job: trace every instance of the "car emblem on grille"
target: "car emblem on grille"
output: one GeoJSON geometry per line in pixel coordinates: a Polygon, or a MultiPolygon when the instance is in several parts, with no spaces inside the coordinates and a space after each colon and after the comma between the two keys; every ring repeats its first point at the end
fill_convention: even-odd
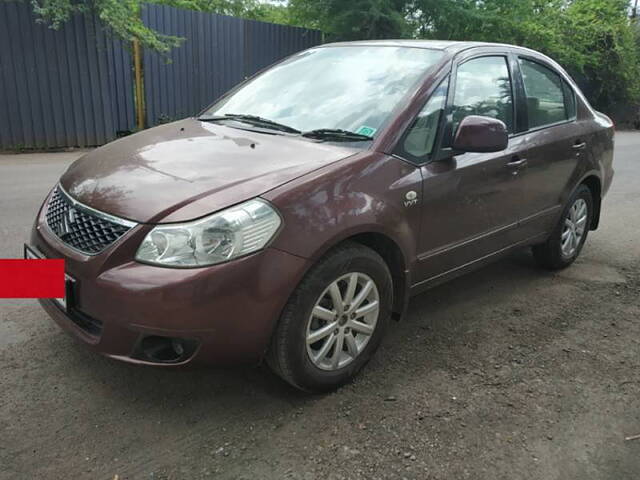
{"type": "Polygon", "coordinates": [[[61,220],[58,226],[58,230],[59,236],[63,239],[71,233],[73,224],[76,222],[76,210],[73,208],[69,208],[63,215],[61,220]]]}

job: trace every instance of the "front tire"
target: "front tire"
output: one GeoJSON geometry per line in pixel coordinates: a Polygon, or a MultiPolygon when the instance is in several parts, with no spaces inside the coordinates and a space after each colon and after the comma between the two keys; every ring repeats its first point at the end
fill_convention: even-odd
{"type": "Polygon", "coordinates": [[[590,189],[585,185],[580,185],[568,201],[557,225],[548,240],[544,243],[533,247],[533,254],[538,263],[543,267],[550,270],[559,270],[567,267],[573,263],[580,253],[586,241],[593,214],[593,198],[590,189]]]}
{"type": "Polygon", "coordinates": [[[267,362],[274,372],[295,387],[312,393],[332,390],[350,381],[369,360],[379,345],[390,317],[393,291],[391,274],[384,260],[373,250],[355,243],[346,243],[331,251],[314,265],[293,293],[286,306],[277,325],[267,357],[267,362]]]}

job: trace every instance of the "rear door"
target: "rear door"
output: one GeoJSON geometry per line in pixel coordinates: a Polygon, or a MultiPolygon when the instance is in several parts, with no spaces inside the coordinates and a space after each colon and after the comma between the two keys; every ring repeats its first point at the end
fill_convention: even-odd
{"type": "MultiPolygon", "coordinates": [[[[513,87],[507,54],[484,54],[466,59],[454,68],[452,72],[442,136],[441,147],[436,153],[436,157],[422,163],[423,188],[421,232],[418,242],[419,252],[415,279],[419,282],[435,278],[464,266],[513,244],[516,236],[521,195],[518,189],[516,179],[523,137],[511,137],[507,150],[494,153],[466,153],[454,155],[450,148],[452,134],[462,119],[469,115],[482,115],[501,119],[513,133],[515,115],[513,87]]],[[[446,82],[442,82],[404,139],[403,156],[419,159],[433,150],[434,112],[442,112],[446,82]]]]}
{"type": "Polygon", "coordinates": [[[554,68],[537,58],[518,55],[516,63],[522,76],[522,85],[520,103],[525,114],[527,129],[522,135],[528,149],[522,154],[526,161],[526,166],[518,177],[518,184],[522,191],[522,199],[520,219],[522,238],[530,238],[544,234],[552,230],[562,207],[563,196],[571,182],[581,157],[585,152],[588,139],[582,134],[576,120],[576,103],[575,94],[568,84],[554,68]]]}

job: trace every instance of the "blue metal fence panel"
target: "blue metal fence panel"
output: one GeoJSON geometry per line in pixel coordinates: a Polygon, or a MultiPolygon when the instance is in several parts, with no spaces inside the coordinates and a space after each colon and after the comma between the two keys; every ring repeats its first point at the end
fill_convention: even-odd
{"type": "Polygon", "coordinates": [[[152,52],[145,52],[144,61],[147,125],[152,126],[160,123],[190,116],[195,114],[247,77],[278,60],[298,51],[322,43],[322,34],[318,31],[242,19],[221,15],[183,10],[161,5],[146,5],[143,11],[143,20],[146,25],[165,34],[186,38],[185,43],[165,57],[152,52]]]}
{"type": "Polygon", "coordinates": [[[133,126],[133,104],[131,90],[130,56],[119,43],[107,36],[95,17],[77,15],[59,31],[52,30],[45,25],[36,23],[29,4],[25,2],[0,2],[0,148],[48,148],[101,145],[115,138],[117,130],[130,130],[133,126]]]}
{"type": "MultiPolygon", "coordinates": [[[[107,34],[96,17],[89,15],[76,15],[57,32],[35,21],[29,2],[4,2],[0,0],[0,149],[24,148],[45,148],[97,146],[111,141],[120,133],[135,130],[133,71],[130,53],[120,42],[107,34]]],[[[295,52],[322,43],[321,33],[317,31],[155,5],[145,5],[142,12],[144,24],[163,33],[185,38],[185,42],[165,57],[152,52],[144,52],[145,100],[148,126],[193,115],[247,77],[274,62],[295,52]]]]}
{"type": "Polygon", "coordinates": [[[163,122],[186,117],[194,114],[242,79],[243,65],[243,32],[244,24],[242,19],[173,8],[159,5],[146,5],[143,11],[143,20],[146,25],[165,34],[181,37],[186,39],[182,45],[165,56],[145,50],[144,58],[145,99],[148,125],[152,126],[163,122]]]}
{"type": "Polygon", "coordinates": [[[285,57],[297,52],[322,43],[322,32],[308,29],[249,20],[245,20],[245,76],[249,76],[285,57]]]}

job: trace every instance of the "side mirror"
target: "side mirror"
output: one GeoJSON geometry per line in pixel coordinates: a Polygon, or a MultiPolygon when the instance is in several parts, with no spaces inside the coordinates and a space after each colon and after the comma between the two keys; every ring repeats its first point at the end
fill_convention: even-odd
{"type": "Polygon", "coordinates": [[[506,149],[508,145],[508,134],[506,125],[502,121],[489,117],[471,115],[464,118],[460,123],[457,129],[452,146],[454,150],[464,152],[497,152],[506,149]]]}

